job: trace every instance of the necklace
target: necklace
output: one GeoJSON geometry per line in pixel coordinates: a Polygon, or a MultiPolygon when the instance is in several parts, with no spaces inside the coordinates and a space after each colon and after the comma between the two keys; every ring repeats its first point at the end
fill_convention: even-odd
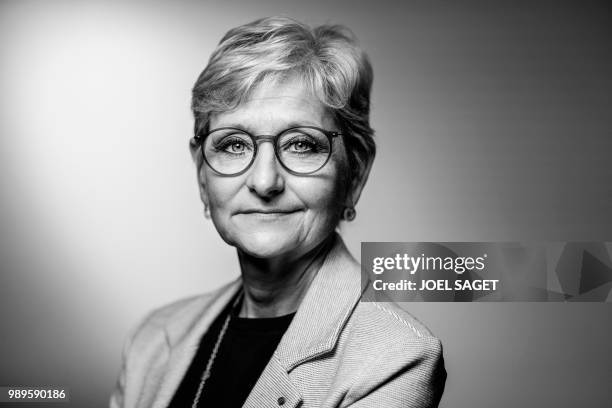
{"type": "MultiPolygon", "coordinates": [[[[221,343],[229,325],[233,311],[235,310],[240,301],[245,295],[242,287],[237,297],[232,306],[232,308],[226,318],[218,336],[212,352],[208,360],[204,373],[203,373],[193,402],[191,408],[197,408],[202,392],[204,386],[211,374],[212,367],[221,343]]],[[[324,244],[316,250],[315,254],[304,269],[305,273],[314,263],[333,241],[333,240],[324,244]]]]}
{"type": "Polygon", "coordinates": [[[202,375],[194,400],[192,404],[192,408],[197,408],[202,392],[204,386],[211,374],[212,367],[219,349],[221,343],[229,325],[232,315],[235,310],[241,299],[243,294],[241,289],[240,293],[234,302],[230,311],[225,319],[224,323],[218,335],[214,346],[211,354],[209,358],[204,372],[202,375]]]}

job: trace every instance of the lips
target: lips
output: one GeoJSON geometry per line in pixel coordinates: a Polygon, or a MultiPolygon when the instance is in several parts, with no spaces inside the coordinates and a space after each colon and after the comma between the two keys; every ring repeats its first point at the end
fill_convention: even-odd
{"type": "Polygon", "coordinates": [[[252,214],[273,215],[282,215],[295,213],[303,210],[301,209],[245,209],[247,210],[242,210],[237,212],[237,214],[252,214]]]}

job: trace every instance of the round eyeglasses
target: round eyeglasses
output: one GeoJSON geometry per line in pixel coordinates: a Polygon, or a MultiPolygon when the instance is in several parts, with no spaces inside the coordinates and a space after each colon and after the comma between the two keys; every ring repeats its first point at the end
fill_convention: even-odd
{"type": "Polygon", "coordinates": [[[300,126],[290,128],[282,131],[276,135],[253,135],[244,130],[230,127],[224,127],[211,130],[204,137],[196,136],[196,140],[200,143],[204,160],[211,169],[224,176],[237,176],[248,170],[256,158],[259,141],[268,141],[273,143],[277,159],[286,170],[297,175],[306,175],[314,173],[324,167],[331,157],[332,151],[332,139],[342,134],[335,131],[329,131],[311,126],[300,126]]]}

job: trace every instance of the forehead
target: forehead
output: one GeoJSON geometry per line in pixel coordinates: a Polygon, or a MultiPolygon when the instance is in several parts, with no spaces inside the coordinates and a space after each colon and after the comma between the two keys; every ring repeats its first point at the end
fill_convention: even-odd
{"type": "Polygon", "coordinates": [[[303,84],[296,80],[289,80],[279,83],[262,83],[253,90],[247,100],[233,110],[219,113],[212,115],[210,122],[210,128],[226,127],[240,127],[246,130],[259,133],[274,133],[293,126],[302,125],[316,126],[331,129],[333,122],[331,115],[328,110],[303,84]]]}

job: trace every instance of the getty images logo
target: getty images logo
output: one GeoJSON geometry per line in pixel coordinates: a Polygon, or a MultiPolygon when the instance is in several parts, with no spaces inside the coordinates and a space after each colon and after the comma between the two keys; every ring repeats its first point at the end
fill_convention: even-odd
{"type": "Polygon", "coordinates": [[[482,271],[485,267],[486,253],[478,257],[455,257],[425,256],[425,254],[416,257],[405,254],[398,254],[393,257],[379,257],[373,258],[372,272],[376,274],[381,274],[386,271],[395,270],[401,270],[409,272],[412,275],[419,271],[452,271],[459,275],[468,270],[475,270],[482,271]]]}

